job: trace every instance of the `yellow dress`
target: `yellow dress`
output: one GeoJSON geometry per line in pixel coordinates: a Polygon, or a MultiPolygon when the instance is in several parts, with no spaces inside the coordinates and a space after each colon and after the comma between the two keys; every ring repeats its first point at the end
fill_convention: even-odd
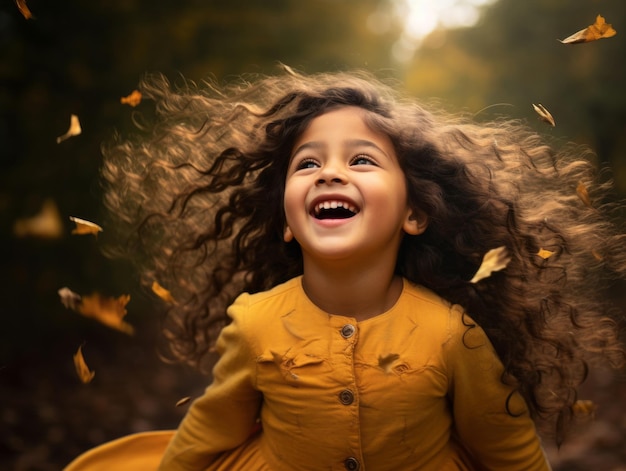
{"type": "Polygon", "coordinates": [[[394,471],[427,470],[550,470],[523,399],[516,392],[508,402],[512,414],[507,413],[506,404],[512,389],[501,383],[502,366],[484,332],[457,306],[452,306],[430,291],[404,280],[402,295],[388,312],[358,323],[354,318],[327,314],[315,306],[304,293],[300,276],[268,291],[252,295],[242,293],[227,311],[233,322],[223,329],[217,344],[220,358],[214,369],[214,380],[203,396],[194,401],[178,430],[132,435],[91,450],[70,464],[65,471],[132,470],[234,470],[267,471],[322,470],[394,471]]]}

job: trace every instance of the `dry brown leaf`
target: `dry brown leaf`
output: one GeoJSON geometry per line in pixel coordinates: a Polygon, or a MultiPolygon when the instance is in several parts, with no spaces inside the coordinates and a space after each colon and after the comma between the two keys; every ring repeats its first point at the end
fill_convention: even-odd
{"type": "Polygon", "coordinates": [[[120,100],[121,104],[127,104],[133,107],[137,106],[141,101],[142,97],[142,93],[137,90],[133,90],[133,92],[129,95],[125,97],[121,97],[120,100]]]}
{"type": "Polygon", "coordinates": [[[606,23],[605,18],[600,15],[598,15],[594,24],[591,25],[584,29],[579,31],[564,39],[559,41],[564,44],[573,44],[584,43],[606,38],[612,37],[616,35],[616,31],[611,24],[606,23]]]}
{"type": "Polygon", "coordinates": [[[505,246],[502,246],[497,248],[489,250],[484,256],[481,264],[478,270],[474,276],[470,281],[472,284],[490,276],[494,272],[501,271],[507,266],[511,259],[505,246]]]}
{"type": "Polygon", "coordinates": [[[60,214],[55,202],[51,198],[44,201],[41,211],[32,217],[19,219],[14,223],[13,230],[16,237],[34,237],[48,239],[54,239],[62,237],[63,233],[63,226],[60,214]]]}
{"type": "Polygon", "coordinates": [[[87,317],[93,318],[107,326],[127,334],[132,335],[134,332],[134,327],[123,320],[127,313],[125,307],[130,300],[130,295],[123,295],[117,298],[101,296],[98,292],[92,295],[83,296],[80,304],[76,311],[87,317]]]}
{"type": "Polygon", "coordinates": [[[103,231],[102,227],[96,224],[86,220],[71,216],[68,218],[76,224],[76,228],[72,230],[72,234],[79,235],[92,234],[96,236],[98,233],[103,231]]]}
{"type": "Polygon", "coordinates": [[[67,288],[68,287],[64,287],[58,290],[58,291],[62,304],[67,308],[72,310],[77,311],[81,301],[81,296],[67,288]]]}
{"type": "Polygon", "coordinates": [[[178,400],[175,406],[178,407],[179,407],[187,403],[191,400],[191,397],[188,396],[188,397],[181,398],[179,401],[178,400]]]}
{"type": "Polygon", "coordinates": [[[554,252],[541,248],[537,254],[537,255],[545,260],[546,259],[547,259],[554,254],[554,252]]]}
{"type": "Polygon", "coordinates": [[[589,194],[587,188],[583,182],[579,182],[576,189],[576,192],[584,204],[589,207],[593,207],[592,206],[589,194]]]}
{"type": "Polygon", "coordinates": [[[540,119],[553,127],[555,127],[555,121],[553,117],[549,111],[541,104],[537,104],[537,105],[534,104],[532,105],[537,114],[539,115],[540,119]]]}
{"type": "Polygon", "coordinates": [[[593,249],[591,252],[595,259],[600,262],[604,260],[604,258],[597,250],[593,249]]]}
{"type": "Polygon", "coordinates": [[[89,370],[82,353],[82,345],[78,349],[77,353],[73,356],[75,368],[78,376],[82,382],[86,384],[93,380],[96,372],[89,370]]]}
{"type": "Polygon", "coordinates": [[[34,17],[32,13],[26,4],[26,0],[15,0],[18,9],[25,19],[34,19],[34,17]]]}
{"type": "Polygon", "coordinates": [[[71,137],[75,136],[80,135],[82,131],[78,116],[71,114],[70,126],[68,130],[64,135],[57,137],[57,144],[71,137]]]}
{"type": "Polygon", "coordinates": [[[170,292],[170,291],[164,288],[156,281],[154,281],[151,287],[152,291],[160,298],[164,301],[168,303],[175,303],[175,301],[170,292]]]}

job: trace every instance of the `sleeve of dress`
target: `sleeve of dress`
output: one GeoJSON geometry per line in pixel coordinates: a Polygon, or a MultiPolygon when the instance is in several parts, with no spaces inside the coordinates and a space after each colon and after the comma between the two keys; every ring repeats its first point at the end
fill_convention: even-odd
{"type": "Polygon", "coordinates": [[[449,337],[444,347],[449,380],[449,393],[452,403],[456,431],[462,444],[466,447],[476,461],[480,463],[481,469],[511,471],[519,470],[534,471],[545,471],[551,469],[541,445],[534,423],[530,417],[525,401],[517,391],[508,399],[514,389],[501,382],[503,366],[484,331],[467,315],[463,316],[456,308],[451,310],[449,337]]]}
{"type": "Polygon", "coordinates": [[[217,349],[220,357],[213,370],[213,381],[202,396],[194,401],[167,448],[161,463],[159,469],[169,471],[206,469],[220,452],[232,449],[243,443],[250,435],[256,422],[262,398],[255,386],[256,363],[251,345],[245,334],[246,330],[245,326],[248,295],[243,294],[227,309],[232,322],[222,330],[217,342],[217,349]]]}

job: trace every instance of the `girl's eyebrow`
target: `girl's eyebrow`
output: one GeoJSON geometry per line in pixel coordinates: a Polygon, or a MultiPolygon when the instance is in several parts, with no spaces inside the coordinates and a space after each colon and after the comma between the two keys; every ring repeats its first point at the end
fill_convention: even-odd
{"type": "MultiPolygon", "coordinates": [[[[348,148],[361,147],[369,147],[375,149],[380,152],[386,156],[388,156],[386,152],[373,142],[365,139],[351,139],[344,142],[344,147],[348,148]]],[[[312,141],[304,143],[300,146],[293,152],[292,157],[296,155],[300,152],[307,149],[321,149],[325,147],[324,143],[317,141],[312,141]]]]}

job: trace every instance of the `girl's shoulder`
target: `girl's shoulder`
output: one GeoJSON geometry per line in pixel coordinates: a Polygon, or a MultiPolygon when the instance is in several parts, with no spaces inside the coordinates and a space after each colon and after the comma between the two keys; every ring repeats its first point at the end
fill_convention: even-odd
{"type": "Polygon", "coordinates": [[[433,291],[423,286],[414,284],[405,279],[405,288],[403,292],[403,308],[407,310],[407,314],[412,321],[434,333],[438,332],[443,336],[448,338],[453,337],[458,337],[468,330],[468,327],[481,329],[477,324],[461,305],[452,303],[443,298],[433,291]]]}

